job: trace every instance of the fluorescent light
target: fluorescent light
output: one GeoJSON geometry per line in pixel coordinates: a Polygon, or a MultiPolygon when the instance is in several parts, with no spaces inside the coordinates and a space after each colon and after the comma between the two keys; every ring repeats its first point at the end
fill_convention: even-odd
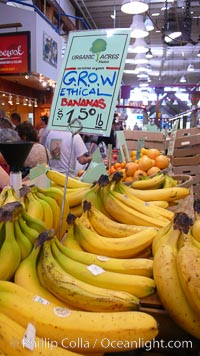
{"type": "Polygon", "coordinates": [[[129,47],[129,52],[134,53],[146,53],[148,50],[148,46],[144,39],[142,38],[137,38],[132,46],[129,47]]]}
{"type": "Polygon", "coordinates": [[[138,14],[133,16],[133,20],[130,28],[131,30],[131,38],[143,38],[148,36],[149,34],[149,33],[146,28],[143,20],[144,20],[143,16],[142,14],[138,14]]]}
{"type": "Polygon", "coordinates": [[[148,10],[149,6],[145,1],[146,0],[123,0],[122,2],[121,11],[127,14],[138,14],[146,12],[148,10]]]}

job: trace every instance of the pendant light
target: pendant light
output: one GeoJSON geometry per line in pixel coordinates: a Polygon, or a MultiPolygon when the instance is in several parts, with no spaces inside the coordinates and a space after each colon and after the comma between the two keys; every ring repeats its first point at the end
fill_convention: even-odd
{"type": "Polygon", "coordinates": [[[137,38],[133,44],[129,48],[129,52],[132,53],[146,53],[148,50],[148,46],[144,39],[142,38],[137,38]]]}
{"type": "Polygon", "coordinates": [[[139,14],[144,13],[148,10],[149,6],[145,0],[123,0],[122,2],[121,11],[127,14],[139,14]]]}
{"type": "Polygon", "coordinates": [[[131,30],[131,38],[143,38],[148,36],[149,34],[149,33],[146,29],[144,22],[144,19],[142,14],[138,14],[133,16],[133,20],[130,28],[131,30]]]}
{"type": "Polygon", "coordinates": [[[146,58],[150,59],[154,56],[153,55],[150,48],[149,48],[146,54],[146,58]]]}

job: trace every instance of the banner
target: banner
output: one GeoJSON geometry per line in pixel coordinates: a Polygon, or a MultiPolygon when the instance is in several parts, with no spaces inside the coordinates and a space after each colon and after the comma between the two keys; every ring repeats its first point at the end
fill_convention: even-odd
{"type": "Polygon", "coordinates": [[[4,33],[0,35],[0,75],[17,75],[28,74],[30,71],[30,32],[26,31],[27,32],[4,33]]]}
{"type": "Polygon", "coordinates": [[[122,77],[130,39],[130,29],[113,29],[111,30],[95,30],[70,32],[66,50],[61,69],[54,96],[48,125],[49,129],[61,130],[72,129],[79,129],[80,127],[77,123],[76,119],[81,122],[81,132],[87,134],[93,134],[109,136],[111,129],[114,113],[121,84],[122,77]]]}

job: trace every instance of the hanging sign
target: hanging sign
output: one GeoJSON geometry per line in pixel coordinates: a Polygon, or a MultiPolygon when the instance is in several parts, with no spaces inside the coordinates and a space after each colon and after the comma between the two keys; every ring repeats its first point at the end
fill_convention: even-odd
{"type": "Polygon", "coordinates": [[[82,133],[109,136],[111,129],[114,113],[116,107],[118,94],[120,89],[122,77],[130,39],[130,29],[114,29],[110,30],[95,30],[70,32],[66,50],[63,60],[61,69],[54,96],[48,125],[49,129],[60,130],[67,130],[69,126],[76,129],[76,119],[80,120],[82,125],[82,133]]]}

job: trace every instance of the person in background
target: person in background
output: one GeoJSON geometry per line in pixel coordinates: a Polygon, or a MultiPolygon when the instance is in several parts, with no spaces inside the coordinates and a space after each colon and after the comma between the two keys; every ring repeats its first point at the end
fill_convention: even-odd
{"type": "Polygon", "coordinates": [[[39,139],[39,143],[45,146],[46,139],[48,135],[49,131],[47,124],[48,126],[48,116],[44,115],[45,116],[41,116],[40,120],[41,124],[41,127],[38,134],[39,139]]]}
{"type": "Polygon", "coordinates": [[[5,118],[6,114],[5,116],[5,111],[2,109],[0,109],[0,119],[5,118]]]}
{"type": "Polygon", "coordinates": [[[48,164],[50,156],[50,155],[48,151],[43,145],[38,142],[38,135],[36,130],[33,125],[29,122],[25,121],[21,123],[15,128],[21,140],[30,142],[34,142],[34,143],[24,163],[24,168],[23,177],[24,175],[29,173],[30,168],[36,167],[37,165],[42,164],[48,164]]]}
{"type": "Polygon", "coordinates": [[[16,126],[19,125],[21,122],[21,117],[19,113],[13,113],[10,115],[10,119],[14,127],[18,127],[16,126]]]}
{"type": "MultiPolygon", "coordinates": [[[[16,142],[20,140],[20,139],[17,133],[12,127],[12,124],[10,129],[10,126],[6,127],[5,128],[6,124],[4,124],[8,121],[11,124],[9,120],[8,119],[2,119],[1,117],[0,122],[0,143],[11,142],[16,142]],[[2,126],[2,122],[3,120],[3,125],[2,126]],[[5,120],[6,120],[5,123],[4,120],[5,120]]],[[[2,154],[0,152],[0,191],[6,186],[10,184],[9,169],[9,167],[2,154]]]]}
{"type": "Polygon", "coordinates": [[[73,143],[72,140],[72,132],[66,131],[50,130],[46,140],[46,146],[50,153],[51,154],[50,165],[51,168],[62,173],[68,173],[69,176],[73,177],[77,174],[75,173],[77,161],[82,165],[90,163],[91,157],[88,152],[87,148],[80,135],[78,134],[73,135],[73,143]]]}

